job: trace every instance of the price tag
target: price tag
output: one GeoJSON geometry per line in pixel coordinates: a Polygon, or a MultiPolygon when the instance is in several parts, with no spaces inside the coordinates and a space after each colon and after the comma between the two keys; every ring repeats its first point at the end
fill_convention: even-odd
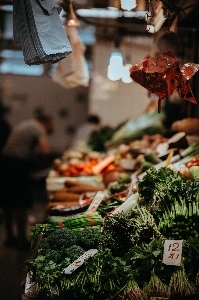
{"type": "Polygon", "coordinates": [[[167,265],[171,265],[180,266],[181,262],[182,250],[182,244],[183,240],[165,240],[164,247],[163,260],[162,262],[167,265]]]}
{"type": "Polygon", "coordinates": [[[98,251],[97,249],[91,249],[87,251],[81,256],[77,259],[71,264],[68,267],[64,269],[65,274],[71,274],[73,272],[83,264],[85,260],[86,259],[95,255],[98,251]]]}
{"type": "Polygon", "coordinates": [[[105,197],[103,192],[99,192],[101,191],[97,192],[97,193],[93,199],[90,205],[87,210],[89,212],[95,212],[100,204],[104,198],[105,197]]]}
{"type": "Polygon", "coordinates": [[[36,290],[36,285],[34,281],[33,283],[33,272],[31,271],[27,273],[25,285],[24,295],[24,299],[29,299],[33,297],[34,297],[36,290]]]}

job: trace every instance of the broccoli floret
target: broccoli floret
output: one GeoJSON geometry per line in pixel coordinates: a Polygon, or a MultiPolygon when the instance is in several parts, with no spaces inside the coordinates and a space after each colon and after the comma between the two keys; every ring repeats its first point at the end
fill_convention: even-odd
{"type": "Polygon", "coordinates": [[[77,240],[78,238],[77,244],[86,250],[88,250],[94,248],[98,248],[100,243],[102,242],[102,236],[99,230],[96,229],[91,227],[86,227],[88,228],[84,228],[77,236],[77,240]]]}
{"type": "Polygon", "coordinates": [[[52,249],[58,250],[62,248],[67,248],[73,245],[77,244],[77,236],[70,228],[64,227],[61,228],[57,229],[47,237],[51,250],[52,249]]]}
{"type": "Polygon", "coordinates": [[[61,265],[64,269],[65,268],[71,264],[82,255],[84,254],[85,250],[79,246],[78,245],[74,245],[66,249],[62,249],[62,258],[61,265]]]}
{"type": "Polygon", "coordinates": [[[43,238],[39,247],[38,252],[39,255],[46,255],[51,249],[51,247],[50,246],[47,238],[43,238]]]}
{"type": "Polygon", "coordinates": [[[66,252],[67,257],[70,257],[72,262],[74,261],[82,255],[84,254],[85,250],[81,247],[77,245],[74,245],[66,249],[65,254],[66,252]]]}
{"type": "Polygon", "coordinates": [[[57,264],[58,264],[62,261],[62,257],[60,252],[57,250],[50,250],[45,256],[48,261],[52,261],[56,263],[57,264]]]}

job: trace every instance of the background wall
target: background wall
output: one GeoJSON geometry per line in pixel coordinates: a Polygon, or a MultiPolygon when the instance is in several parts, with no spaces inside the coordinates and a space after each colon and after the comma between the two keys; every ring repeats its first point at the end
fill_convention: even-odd
{"type": "Polygon", "coordinates": [[[6,116],[8,120],[13,127],[22,120],[34,117],[36,113],[43,111],[54,116],[55,120],[56,129],[54,133],[50,138],[50,144],[53,149],[59,151],[64,151],[70,144],[71,139],[76,127],[84,121],[86,117],[88,109],[88,88],[81,87],[68,90],[63,88],[52,81],[50,77],[45,75],[41,76],[27,76],[8,74],[0,74],[0,79],[3,104],[7,106],[10,112],[6,116]]]}
{"type": "Polygon", "coordinates": [[[93,47],[92,64],[93,62],[93,74],[90,85],[89,94],[89,110],[102,116],[102,122],[112,126],[116,126],[131,117],[140,115],[145,109],[149,102],[149,99],[147,95],[147,90],[142,87],[138,84],[134,82],[130,83],[124,83],[120,80],[116,81],[112,81],[107,78],[107,69],[110,55],[112,51],[120,51],[124,58],[124,64],[135,64],[137,61],[142,60],[151,53],[153,45],[153,40],[151,37],[141,36],[125,36],[121,42],[121,46],[116,49],[113,42],[96,42],[93,47]]]}

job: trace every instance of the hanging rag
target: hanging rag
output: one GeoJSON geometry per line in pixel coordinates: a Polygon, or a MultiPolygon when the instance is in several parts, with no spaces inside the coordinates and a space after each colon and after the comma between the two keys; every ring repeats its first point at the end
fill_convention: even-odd
{"type": "Polygon", "coordinates": [[[62,9],[62,8],[52,0],[13,0],[13,38],[15,43],[22,46],[25,64],[32,65],[41,64],[47,62],[55,63],[64,58],[73,51],[63,26],[59,15],[62,9]]]}

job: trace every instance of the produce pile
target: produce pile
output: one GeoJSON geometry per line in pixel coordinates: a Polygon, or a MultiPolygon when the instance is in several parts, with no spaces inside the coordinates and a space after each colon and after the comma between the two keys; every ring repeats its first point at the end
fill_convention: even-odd
{"type": "Polygon", "coordinates": [[[99,299],[148,300],[152,297],[162,297],[166,299],[198,299],[199,293],[199,166],[192,166],[187,174],[164,167],[158,169],[152,168],[146,172],[145,176],[138,183],[137,190],[132,190],[133,194],[124,202],[119,197],[121,193],[115,194],[114,198],[120,208],[111,214],[109,210],[102,210],[101,204],[96,212],[85,212],[69,218],[61,216],[51,216],[47,218],[45,223],[36,225],[31,227],[30,239],[32,244],[32,250],[36,248],[36,256],[32,259],[26,261],[27,273],[31,283],[25,294],[26,299],[55,299],[60,300],[67,299],[71,300],[80,299],[99,299]],[[183,240],[181,265],[168,265],[163,263],[164,242],[170,240],[183,240]],[[91,257],[87,257],[81,266],[69,274],[63,271],[90,249],[98,249],[97,253],[91,257]],[[42,233],[41,243],[37,243],[42,233]]]}

